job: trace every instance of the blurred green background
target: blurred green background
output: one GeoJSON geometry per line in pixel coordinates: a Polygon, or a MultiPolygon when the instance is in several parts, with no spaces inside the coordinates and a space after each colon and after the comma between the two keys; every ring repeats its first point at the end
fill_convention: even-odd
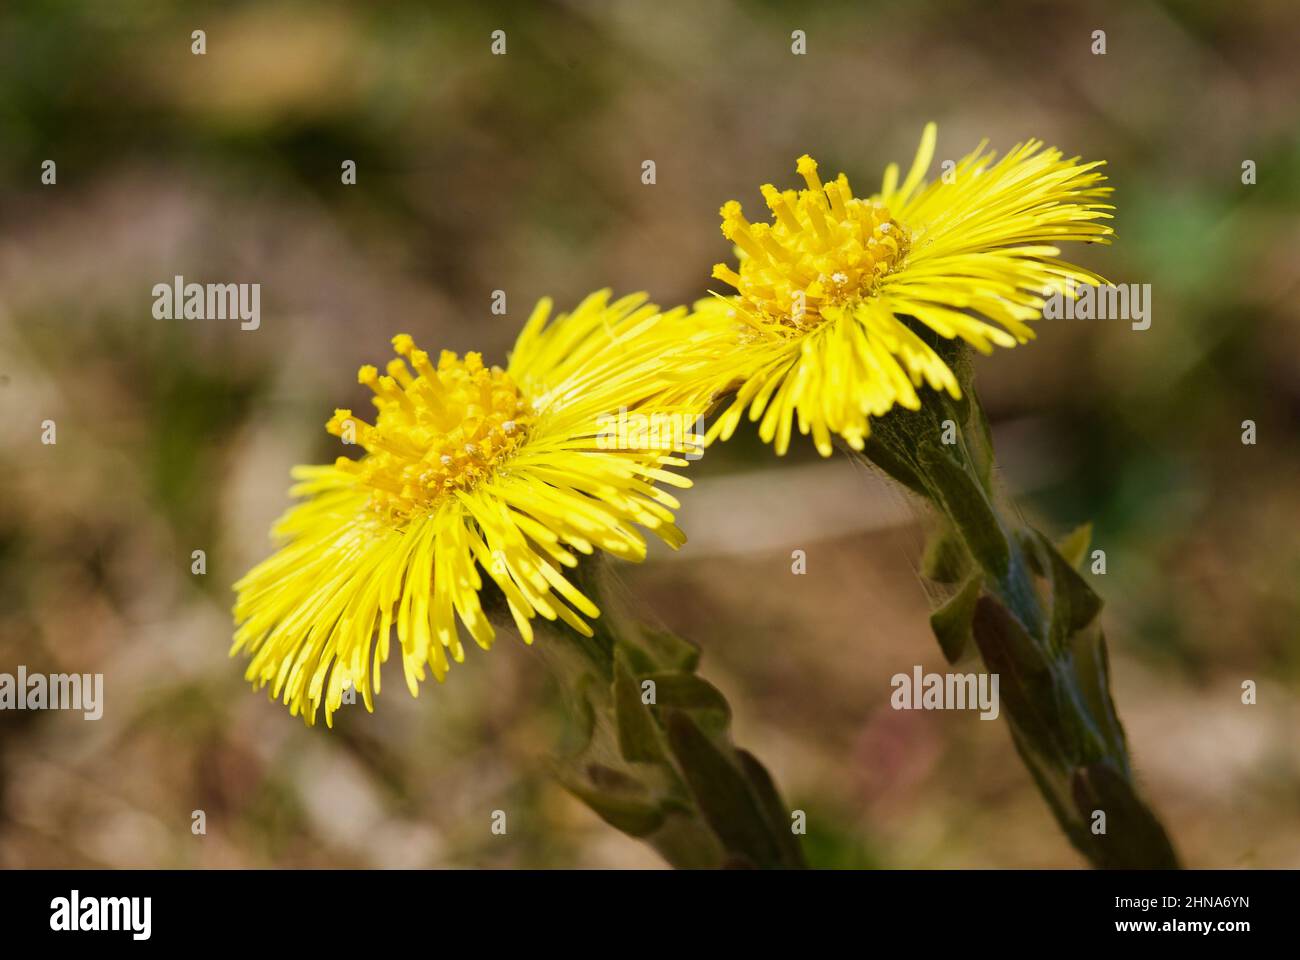
{"type": "MultiPolygon", "coordinates": [[[[1000,151],[1030,136],[1108,163],[1119,209],[1115,245],[1070,254],[1114,281],[1153,285],[1152,329],[1134,333],[1125,322],[1044,322],[1033,345],[979,360],[978,376],[1008,482],[1039,526],[1058,533],[1091,518],[1109,570],[1093,584],[1104,597],[1117,696],[1141,780],[1192,866],[1300,866],[1300,323],[1300,59],[1300,9],[1267,0],[1212,4],[630,2],[509,4],[7,2],[0,16],[0,671],[103,672],[104,719],[54,712],[0,714],[0,866],[656,866],[654,854],[608,828],[549,779],[546,761],[566,722],[540,655],[509,634],[412,700],[392,682],[372,717],[359,707],[313,730],[244,685],[241,662],[229,661],[231,582],[268,551],[267,527],[287,504],[288,467],[337,455],[322,425],[334,407],[363,404],[355,368],[388,357],[388,337],[405,330],[429,348],[478,349],[499,363],[538,296],[566,306],[603,285],[676,304],[705,294],[712,263],[730,256],[715,211],[733,197],[760,211],[759,183],[793,184],[801,152],[872,190],[888,160],[910,161],[925,120],[941,125],[937,160],[959,158],[985,136],[1000,151]],[[178,274],[197,282],[261,282],[263,324],[153,319],[151,287],[178,274]],[[492,810],[508,811],[508,836],[489,833],[492,810]],[[190,574],[192,550],[207,551],[207,576],[190,574]],[[507,291],[508,316],[490,313],[494,289],[507,291]],[[190,54],[192,30],[206,30],[207,55],[190,54]],[[206,811],[207,836],[191,835],[191,811],[206,811]],[[44,419],[57,421],[57,445],[40,444],[44,419]],[[1257,422],[1258,444],[1241,444],[1242,420],[1257,422]],[[357,185],[340,183],[342,161],[357,162],[357,185]],[[45,159],[57,161],[57,185],[40,184],[45,159]],[[791,55],[794,29],[807,32],[807,55],[791,55]],[[1257,163],[1258,184],[1241,184],[1242,161],[1257,163]],[[1259,684],[1258,704],[1240,703],[1246,679],[1259,684]],[[507,32],[506,56],[489,51],[496,29],[507,32]],[[1090,53],[1096,29],[1107,31],[1107,54],[1090,53]],[[656,161],[657,183],[640,182],[645,159],[656,161]]],[[[622,571],[643,612],[704,645],[703,670],[736,708],[736,737],[771,768],[791,805],[809,812],[808,857],[820,867],[1079,866],[1017,760],[1005,726],[962,713],[894,713],[888,678],[917,664],[943,670],[915,571],[923,539],[912,507],[875,477],[802,446],[783,461],[745,436],[692,466],[684,551],[622,571]],[[807,575],[791,575],[791,550],[807,551],[807,575]]]]}

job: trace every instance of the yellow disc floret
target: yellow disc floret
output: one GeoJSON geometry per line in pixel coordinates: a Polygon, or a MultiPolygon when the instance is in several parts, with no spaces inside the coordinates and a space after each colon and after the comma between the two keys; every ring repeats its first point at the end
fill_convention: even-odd
{"type": "Polygon", "coordinates": [[[469,352],[462,358],[443,350],[435,368],[426,352],[417,348],[409,335],[400,334],[392,340],[397,357],[388,364],[385,376],[369,365],[360,368],[357,380],[375,392],[373,402],[379,411],[373,426],[346,409],[338,409],[325,427],[330,433],[364,448],[368,454],[357,461],[341,456],[335,465],[354,474],[372,493],[371,508],[390,519],[399,521],[431,508],[454,491],[470,489],[507,461],[523,440],[532,421],[529,407],[509,375],[498,367],[485,368],[480,353],[469,352]]]}
{"type": "Polygon", "coordinates": [[[760,189],[773,215],[773,223],[750,224],[737,201],[730,201],[721,207],[722,233],[738,247],[739,272],[720,264],[714,266],[713,276],[736,288],[740,295],[738,310],[744,320],[768,333],[802,333],[820,324],[825,307],[847,305],[875,294],[880,280],[900,265],[909,249],[909,236],[881,202],[854,198],[845,174],[823,185],[812,157],[804,155],[797,161],[797,172],[804,177],[808,189],[780,191],[766,183],[760,189]]]}

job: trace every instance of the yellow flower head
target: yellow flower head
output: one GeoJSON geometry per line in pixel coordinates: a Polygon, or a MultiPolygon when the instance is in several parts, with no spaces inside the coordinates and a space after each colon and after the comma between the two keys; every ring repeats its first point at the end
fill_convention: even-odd
{"type": "Polygon", "coordinates": [[[690,481],[670,471],[703,439],[693,431],[703,405],[663,401],[677,374],[666,360],[682,347],[674,334],[684,310],[662,314],[640,294],[609,303],[607,291],[591,295],[572,313],[550,321],[550,301],[541,301],[518,338],[507,368],[486,367],[478,353],[442,353],[436,363],[405,334],[392,338],[396,355],[381,376],[374,366],[362,366],[358,379],[375,393],[373,424],[342,408],[327,423],[327,431],[365,451],[361,458],[295,468],[293,495],[304,497],[273,528],[281,548],[235,584],[237,629],[232,650],[253,654],[245,676],[312,722],[323,702],[328,723],[348,687],[359,689],[368,710],[380,686],[379,667],[388,659],[391,629],[395,626],[407,684],[414,696],[428,666],[439,681],[464,656],[457,619],[481,647],[489,647],[495,634],[479,600],[483,572],[497,585],[524,640],[532,642],[532,617],[559,618],[587,636],[598,609],[559,572],[599,548],[624,559],[641,560],[647,549],[639,525],[677,548],[685,539],[673,521],[678,502],[657,484],[686,488],[690,481]]]}
{"type": "Polygon", "coordinates": [[[904,318],[947,338],[959,337],[984,353],[1033,337],[1027,322],[1040,316],[1046,292],[1072,295],[1075,284],[1101,282],[1095,274],[1057,259],[1059,241],[1109,242],[1109,205],[1098,201],[1110,193],[1096,162],[1082,163],[1034,140],[1017,146],[998,162],[983,143],[932,184],[923,181],[934,154],[936,126],[928,124],[910,172],[900,185],[897,165],[887,167],[880,192],[868,199],[855,198],[845,174],[823,183],[816,163],[805,154],[796,164],[806,189],[780,191],[768,183],[761,188],[773,222],[750,223],[735,200],[721,207],[722,233],[737,246],[738,269],[718,263],[712,274],[737,292],[697,303],[695,319],[714,332],[712,378],[716,387],[736,390],[735,399],[709,431],[709,440],[730,438],[747,406],[752,420],[761,420],[759,435],[782,455],[788,448],[794,419],[824,457],[831,453],[834,434],[861,450],[871,417],[883,415],[896,404],[916,410],[922,384],[960,396],[955,374],[904,318]]]}

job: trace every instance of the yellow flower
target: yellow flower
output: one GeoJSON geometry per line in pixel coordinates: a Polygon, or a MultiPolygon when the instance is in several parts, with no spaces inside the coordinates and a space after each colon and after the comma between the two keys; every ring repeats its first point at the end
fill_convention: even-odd
{"type": "Polygon", "coordinates": [[[774,219],[769,223],[750,223],[735,200],[722,206],[722,233],[737,246],[738,271],[718,263],[712,274],[738,292],[697,303],[694,320],[714,333],[712,380],[717,389],[736,389],[734,400],[709,431],[708,440],[730,438],[747,407],[752,421],[761,418],[760,437],[785,454],[795,418],[823,456],[831,454],[833,434],[862,450],[871,417],[883,415],[896,404],[916,410],[922,384],[960,396],[959,384],[950,368],[916,332],[916,322],[945,338],[959,337],[984,353],[1033,338],[1027,322],[1040,316],[1046,293],[1072,294],[1073,285],[1103,282],[1094,273],[1058,260],[1060,241],[1110,242],[1109,205],[1098,201],[1110,193],[1096,162],[1083,163],[1033,140],[1016,146],[998,162],[983,142],[936,183],[923,182],[935,150],[936,126],[928,124],[909,174],[900,184],[897,164],[887,167],[880,192],[866,200],[854,197],[845,174],[823,184],[814,161],[805,154],[796,165],[808,188],[781,192],[768,183],[760,188],[774,219]]]}
{"type": "Polygon", "coordinates": [[[439,681],[464,656],[457,619],[484,649],[495,635],[479,600],[483,572],[499,589],[525,642],[532,641],[531,618],[561,619],[586,636],[599,609],[559,572],[598,548],[631,561],[643,559],[647,547],[637,524],[677,548],[686,539],[673,522],[678,502],[658,485],[688,487],[690,481],[664,468],[679,465],[702,438],[693,432],[701,408],[659,400],[675,380],[669,358],[682,346],[672,331],[684,310],[663,314],[640,293],[610,303],[607,291],[589,296],[576,310],[549,323],[551,302],[541,301],[526,324],[504,369],[484,366],[480,354],[443,352],[436,363],[405,334],[392,338],[397,355],[382,376],[372,366],[362,366],[358,379],[375,393],[373,426],[347,410],[337,410],[326,430],[364,449],[363,457],[295,468],[293,495],[304,497],[273,528],[282,546],[235,585],[237,629],[232,650],[253,654],[245,676],[312,722],[323,701],[328,724],[349,686],[358,689],[371,710],[395,626],[407,685],[414,696],[428,666],[439,681]]]}

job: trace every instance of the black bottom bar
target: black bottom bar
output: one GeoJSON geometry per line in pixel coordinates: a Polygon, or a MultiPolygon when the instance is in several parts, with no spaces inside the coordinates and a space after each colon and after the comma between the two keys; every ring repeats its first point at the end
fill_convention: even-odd
{"type": "Polygon", "coordinates": [[[665,950],[688,934],[694,943],[712,934],[732,948],[751,942],[770,951],[772,936],[793,934],[806,942],[891,943],[939,946],[1118,943],[1186,945],[1193,940],[1228,948],[1262,932],[1276,937],[1287,930],[1297,874],[1283,871],[1090,872],[1086,871],[854,872],[568,872],[504,871],[0,871],[0,914],[7,946],[29,942],[122,945],[282,946],[304,949],[399,946],[417,939],[436,947],[443,932],[455,942],[495,949],[513,934],[539,948],[561,944],[568,935],[589,944],[662,937],[665,950]]]}

